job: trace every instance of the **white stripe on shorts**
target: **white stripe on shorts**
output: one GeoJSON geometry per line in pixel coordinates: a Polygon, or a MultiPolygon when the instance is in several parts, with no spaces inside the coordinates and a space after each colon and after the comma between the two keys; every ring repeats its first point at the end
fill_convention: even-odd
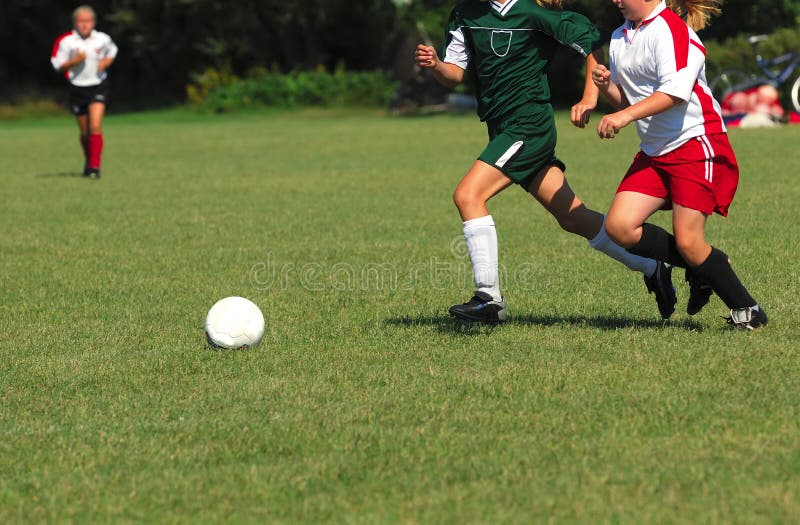
{"type": "Polygon", "coordinates": [[[705,165],[705,178],[709,183],[713,183],[713,166],[714,150],[710,142],[707,137],[704,135],[696,138],[701,144],[703,148],[704,152],[706,156],[705,165]]]}
{"type": "Polygon", "coordinates": [[[504,166],[519,150],[525,143],[522,141],[517,141],[496,161],[495,165],[500,168],[504,167],[504,166]]]}

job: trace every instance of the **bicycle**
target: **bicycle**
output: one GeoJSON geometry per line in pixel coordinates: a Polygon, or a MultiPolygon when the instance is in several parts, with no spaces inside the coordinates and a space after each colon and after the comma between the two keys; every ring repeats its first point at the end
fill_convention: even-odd
{"type": "MultiPolygon", "coordinates": [[[[786,84],[800,64],[800,49],[767,60],[760,54],[759,43],[768,39],[768,35],[754,35],[747,40],[753,47],[756,63],[763,75],[758,75],[734,68],[725,69],[711,80],[709,86],[716,100],[722,102],[726,96],[735,91],[743,91],[764,84],[769,84],[779,90],[786,84]],[[787,64],[779,68],[783,63],[787,64]]],[[[800,76],[798,76],[792,84],[788,92],[788,99],[796,112],[800,112],[800,76]]]]}

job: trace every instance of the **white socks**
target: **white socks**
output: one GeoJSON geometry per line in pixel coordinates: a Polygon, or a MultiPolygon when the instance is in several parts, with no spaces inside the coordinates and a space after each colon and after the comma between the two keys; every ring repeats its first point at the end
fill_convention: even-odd
{"type": "MultiPolygon", "coordinates": [[[[494,222],[491,215],[463,222],[463,233],[472,265],[474,282],[477,290],[487,293],[497,301],[502,301],[499,282],[498,241],[494,222]]],[[[632,254],[612,241],[608,236],[605,230],[605,217],[603,225],[596,237],[588,241],[591,247],[600,251],[623,264],[630,269],[641,273],[649,277],[656,273],[657,261],[632,254]]]]}
{"type": "Polygon", "coordinates": [[[632,254],[612,241],[608,236],[605,229],[605,215],[604,217],[603,224],[599,232],[596,237],[588,241],[591,247],[604,253],[610,257],[622,263],[631,270],[638,271],[649,277],[655,273],[657,265],[656,261],[652,259],[648,259],[632,254]]]}
{"type": "Polygon", "coordinates": [[[498,243],[495,226],[492,215],[463,222],[463,232],[473,270],[473,276],[477,290],[490,294],[496,302],[502,300],[499,285],[498,243]]]}

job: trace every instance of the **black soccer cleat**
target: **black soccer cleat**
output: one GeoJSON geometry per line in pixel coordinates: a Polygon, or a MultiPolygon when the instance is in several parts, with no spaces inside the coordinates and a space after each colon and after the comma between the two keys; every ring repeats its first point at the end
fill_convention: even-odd
{"type": "Polygon", "coordinates": [[[677,301],[676,291],[672,284],[671,278],[672,268],[657,260],[657,265],[656,272],[650,277],[644,275],[644,281],[646,285],[648,292],[654,293],[659,311],[662,319],[667,321],[674,312],[677,301]]]}
{"type": "Polygon", "coordinates": [[[98,168],[88,168],[89,176],[92,176],[93,178],[100,179],[101,175],[100,174],[100,169],[98,168]]]}
{"type": "Polygon", "coordinates": [[[735,328],[748,331],[752,331],[767,325],[768,321],[766,313],[759,307],[746,307],[744,308],[731,310],[731,316],[726,318],[727,322],[735,328]]]}
{"type": "Polygon", "coordinates": [[[507,317],[506,304],[502,301],[495,301],[490,294],[480,291],[476,291],[473,297],[467,303],[450,306],[449,313],[453,316],[459,319],[471,322],[480,322],[490,324],[498,324],[506,321],[507,317]]]}
{"type": "Polygon", "coordinates": [[[685,279],[690,288],[690,294],[687,305],[686,310],[689,315],[694,315],[700,312],[704,306],[708,303],[713,292],[712,288],[698,278],[688,269],[685,271],[685,279]]]}
{"type": "Polygon", "coordinates": [[[88,177],[92,174],[90,169],[88,165],[88,161],[86,162],[85,162],[82,174],[84,177],[88,177]]]}

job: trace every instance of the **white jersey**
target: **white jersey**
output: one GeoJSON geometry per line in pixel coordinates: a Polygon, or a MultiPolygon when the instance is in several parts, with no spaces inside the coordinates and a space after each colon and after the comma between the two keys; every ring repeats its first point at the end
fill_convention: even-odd
{"type": "Polygon", "coordinates": [[[98,73],[97,68],[99,61],[106,58],[116,58],[118,49],[110,37],[105,33],[93,30],[87,38],[83,39],[76,30],[60,35],[54,44],[51,58],[51,62],[55,70],[59,71],[63,64],[72,58],[79,52],[83,51],[86,55],[85,60],[66,71],[65,76],[71,84],[82,87],[98,85],[108,76],[106,71],[98,73]]]}
{"type": "Polygon", "coordinates": [[[637,30],[633,29],[631,21],[627,21],[613,33],[610,45],[610,60],[611,80],[620,87],[631,105],[641,101],[658,91],[686,101],[659,114],[637,120],[636,123],[641,142],[640,146],[645,155],[658,156],[674,150],[691,138],[704,135],[725,132],[719,104],[713,97],[706,81],[705,72],[705,49],[698,37],[677,14],[668,9],[663,0],[637,30]]]}

